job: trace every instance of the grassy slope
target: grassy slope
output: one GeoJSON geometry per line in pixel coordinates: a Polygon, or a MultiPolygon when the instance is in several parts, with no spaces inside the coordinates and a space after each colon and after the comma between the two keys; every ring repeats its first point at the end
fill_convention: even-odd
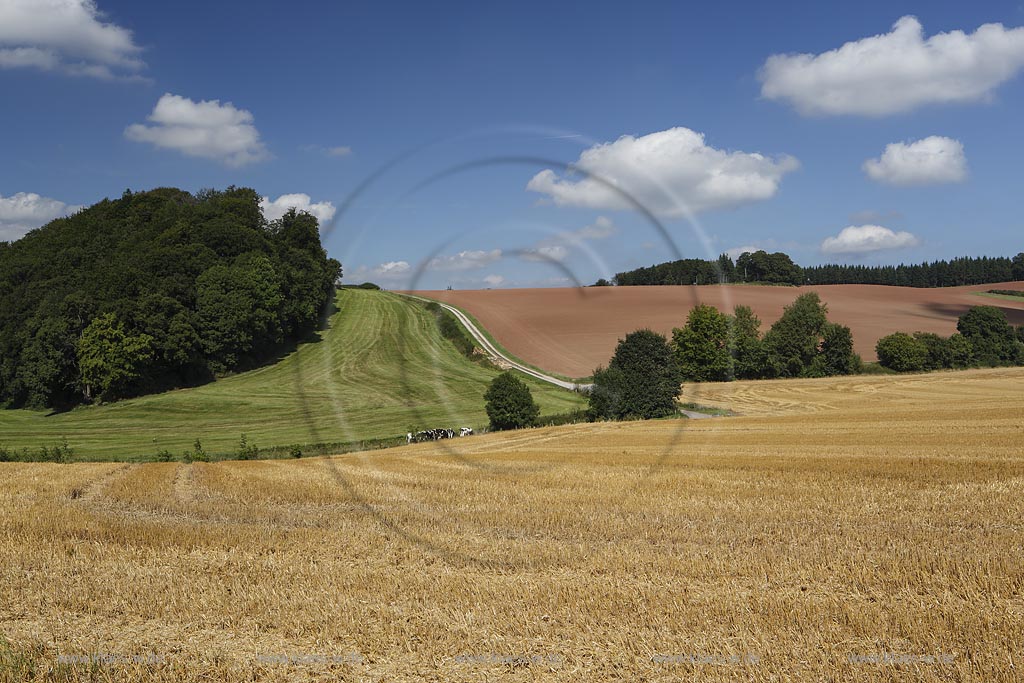
{"type": "Polygon", "coordinates": [[[986,292],[977,292],[976,294],[980,296],[1011,301],[1018,302],[1024,302],[1024,292],[1019,296],[1013,295],[1009,295],[986,292]]]}
{"type": "MultiPolygon", "coordinates": [[[[493,346],[508,358],[524,366],[545,374],[565,381],[582,383],[591,381],[593,376],[581,377],[573,377],[542,368],[536,365],[529,363],[507,350],[488,330],[477,318],[464,308],[457,306],[446,301],[441,302],[458,310],[465,315],[493,346]]],[[[432,298],[419,294],[415,294],[423,298],[432,298]]]]}
{"type": "MultiPolygon", "coordinates": [[[[434,317],[417,304],[388,293],[343,289],[337,296],[338,309],[318,342],[305,344],[278,363],[202,386],[101,406],[84,407],[58,416],[32,411],[0,411],[0,445],[33,449],[58,442],[65,435],[80,459],[148,459],[163,447],[178,456],[199,437],[208,453],[232,452],[243,432],[258,446],[339,442],[395,436],[412,429],[435,427],[482,426],[486,424],[482,395],[496,371],[468,361],[438,334],[434,317]]],[[[584,403],[578,395],[533,381],[530,385],[544,415],[568,411],[584,403]]]]}

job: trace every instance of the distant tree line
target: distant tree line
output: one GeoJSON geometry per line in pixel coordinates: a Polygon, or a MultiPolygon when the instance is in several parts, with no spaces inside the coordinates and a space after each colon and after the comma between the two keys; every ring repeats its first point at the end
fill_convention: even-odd
{"type": "Polygon", "coordinates": [[[966,257],[907,265],[881,266],[830,264],[800,268],[786,253],[759,251],[742,253],[735,261],[725,253],[716,260],[686,259],[662,263],[616,274],[612,282],[602,279],[596,285],[682,285],[728,283],[762,283],[800,285],[853,284],[874,284],[924,288],[958,286],[1024,280],[1024,252],[1012,257],[966,257]]]}
{"type": "MultiPolygon", "coordinates": [[[[855,352],[850,328],[828,321],[826,306],[814,292],[798,296],[764,335],[760,334],[760,322],[748,306],[736,306],[731,316],[703,303],[691,309],[684,327],[674,329],[670,339],[646,328],[626,335],[619,343],[607,367],[598,367],[594,373],[588,413],[589,419],[652,419],[677,413],[676,401],[683,381],[696,382],[851,375],[868,370],[855,352]]],[[[920,332],[912,335],[900,332],[882,338],[876,346],[880,366],[895,372],[1024,365],[1024,326],[1013,328],[1000,308],[979,305],[968,310],[958,321],[958,332],[950,337],[920,332]]]]}
{"type": "Polygon", "coordinates": [[[760,322],[748,306],[737,306],[730,316],[709,305],[698,305],[691,310],[684,326],[673,330],[671,340],[651,330],[639,330],[622,339],[607,367],[599,367],[594,373],[594,387],[590,395],[590,414],[593,419],[661,418],[676,412],[676,400],[682,382],[792,377],[817,377],[854,374],[862,369],[861,359],[853,352],[853,338],[850,328],[828,321],[826,307],[815,292],[797,297],[765,335],[760,332],[760,322]]]}
{"type": "Polygon", "coordinates": [[[316,217],[292,210],[276,221],[265,221],[255,190],[231,187],[224,191],[205,190],[194,195],[178,189],[164,188],[106,199],[70,217],[58,219],[12,243],[0,243],[0,407],[67,407],[84,402],[114,399],[209,381],[219,374],[251,366],[314,330],[331,298],[342,266],[321,247],[316,217]]]}

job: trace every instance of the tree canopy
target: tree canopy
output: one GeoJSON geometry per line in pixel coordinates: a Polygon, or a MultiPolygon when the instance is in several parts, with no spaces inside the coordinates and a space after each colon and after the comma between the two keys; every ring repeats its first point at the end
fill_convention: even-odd
{"type": "Polygon", "coordinates": [[[667,340],[664,336],[648,329],[643,329],[628,334],[619,343],[608,367],[595,369],[590,397],[589,413],[592,419],[656,418],[674,414],[676,410],[676,400],[681,388],[682,376],[667,340]]]}
{"type": "Polygon", "coordinates": [[[958,332],[969,341],[974,351],[974,358],[977,363],[988,366],[998,366],[1018,363],[1021,359],[1020,343],[1017,339],[1015,329],[1008,323],[1005,313],[1000,309],[993,306],[977,306],[971,308],[959,318],[957,326],[958,332]]]}
{"type": "Polygon", "coordinates": [[[723,282],[734,283],[809,284],[813,285],[836,284],[872,284],[916,287],[921,288],[956,286],[1024,280],[1024,251],[1013,257],[965,257],[914,264],[885,265],[843,264],[834,263],[815,266],[801,267],[783,252],[770,253],[760,250],[741,254],[735,260],[725,253],[714,260],[684,259],[656,264],[615,274],[614,285],[699,285],[723,282]]]}
{"type": "Polygon", "coordinates": [[[485,408],[492,430],[507,430],[535,426],[540,413],[539,407],[534,400],[527,384],[510,371],[506,371],[493,379],[485,394],[485,408]]]}
{"type": "Polygon", "coordinates": [[[293,343],[316,327],[342,269],[321,247],[316,217],[292,210],[276,221],[265,221],[255,190],[231,187],[224,191],[204,190],[194,195],[171,187],[136,193],[127,190],[119,199],[106,199],[69,217],[58,219],[12,243],[0,245],[0,406],[62,407],[94,399],[109,400],[206,381],[221,373],[255,364],[283,344],[293,343]]]}
{"type": "Polygon", "coordinates": [[[684,379],[695,381],[723,381],[733,378],[733,360],[729,349],[730,327],[730,318],[711,305],[699,304],[690,311],[685,327],[673,329],[672,347],[684,379]]]}

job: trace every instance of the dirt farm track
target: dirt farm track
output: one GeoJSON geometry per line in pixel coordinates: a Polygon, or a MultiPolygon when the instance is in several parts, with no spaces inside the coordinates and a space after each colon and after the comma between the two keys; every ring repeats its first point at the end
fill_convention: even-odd
{"type": "Polygon", "coordinates": [[[815,290],[829,307],[830,319],[852,327],[856,350],[866,360],[876,360],[874,348],[878,338],[897,331],[928,331],[947,335],[955,332],[957,318],[973,305],[991,305],[1003,308],[1012,324],[1024,324],[1024,298],[1019,302],[979,295],[990,289],[1024,290],[1024,281],[949,288],[924,289],[871,285],[842,285],[795,287],[742,286],[669,286],[432,291],[417,294],[449,303],[471,314],[511,354],[540,368],[572,377],[587,377],[597,365],[607,363],[619,338],[643,326],[667,334],[684,323],[689,309],[703,302],[729,311],[737,304],[751,305],[766,329],[799,294],[815,290]]]}

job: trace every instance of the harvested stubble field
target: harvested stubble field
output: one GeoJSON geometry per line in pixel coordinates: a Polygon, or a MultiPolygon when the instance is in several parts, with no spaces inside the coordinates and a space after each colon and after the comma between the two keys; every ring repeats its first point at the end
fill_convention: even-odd
{"type": "Polygon", "coordinates": [[[148,680],[537,681],[824,680],[1016,681],[1024,664],[1024,407],[1020,401],[1024,369],[920,375],[741,383],[690,388],[688,399],[733,407],[742,417],[592,424],[530,430],[323,459],[182,464],[5,464],[0,467],[0,631],[9,642],[1,670],[4,680],[148,680]],[[97,653],[109,660],[91,667],[73,661],[97,653]]]}
{"type": "Polygon", "coordinates": [[[817,292],[828,306],[830,319],[852,328],[856,351],[866,360],[875,360],[875,345],[880,337],[898,331],[923,331],[949,335],[956,331],[957,318],[973,306],[994,305],[1002,308],[1013,325],[1024,325],[1024,299],[1014,300],[982,295],[989,289],[1024,290],[1024,282],[927,289],[870,285],[836,285],[799,287],[739,285],[606,287],[445,291],[416,292],[456,306],[475,317],[497,342],[513,355],[540,368],[572,377],[588,377],[597,366],[607,364],[619,339],[643,326],[670,335],[673,328],[684,325],[690,308],[702,302],[728,311],[741,304],[750,306],[761,319],[764,331],[781,316],[783,309],[799,295],[811,291],[817,292]]]}

